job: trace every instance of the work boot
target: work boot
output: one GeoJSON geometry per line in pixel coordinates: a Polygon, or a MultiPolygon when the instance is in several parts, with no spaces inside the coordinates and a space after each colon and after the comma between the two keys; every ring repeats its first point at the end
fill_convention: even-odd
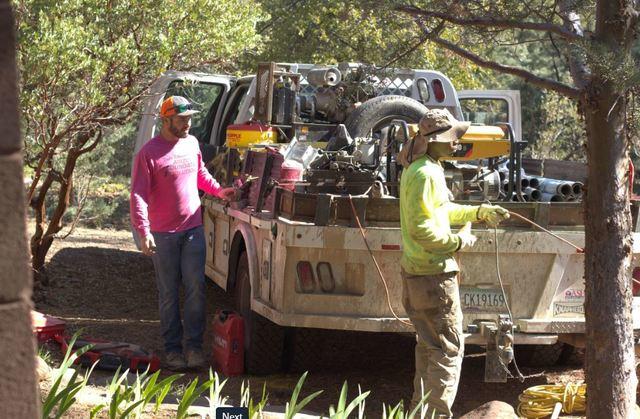
{"type": "Polygon", "coordinates": [[[187,364],[182,354],[177,352],[170,352],[166,354],[165,360],[165,364],[168,369],[176,371],[180,371],[187,368],[187,364]]]}
{"type": "Polygon", "coordinates": [[[200,369],[206,367],[207,363],[202,350],[189,350],[187,353],[187,364],[188,368],[195,369],[200,369]]]}

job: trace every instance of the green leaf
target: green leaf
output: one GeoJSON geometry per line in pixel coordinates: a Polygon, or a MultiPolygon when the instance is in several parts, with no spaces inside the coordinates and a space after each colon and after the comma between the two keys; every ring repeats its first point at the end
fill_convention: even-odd
{"type": "Polygon", "coordinates": [[[300,402],[297,401],[302,387],[305,380],[309,372],[305,372],[298,381],[292,393],[291,400],[286,404],[285,415],[285,419],[291,419],[298,413],[311,401],[324,391],[320,390],[308,396],[300,402]]]}
{"type": "Polygon", "coordinates": [[[177,419],[184,419],[187,415],[188,409],[201,394],[209,388],[212,384],[211,380],[204,382],[201,386],[197,387],[198,379],[199,378],[195,378],[188,386],[185,390],[183,397],[180,399],[177,411],[177,419]]]}
{"type": "Polygon", "coordinates": [[[171,389],[172,385],[175,381],[183,376],[182,374],[175,374],[166,378],[159,383],[158,384],[159,391],[156,397],[155,405],[154,409],[154,413],[157,413],[161,404],[164,400],[168,394],[171,389]]]}
{"type": "Polygon", "coordinates": [[[67,350],[59,368],[54,375],[53,380],[54,383],[43,403],[42,412],[42,418],[49,418],[54,408],[58,405],[57,418],[66,412],[75,401],[74,397],[85,385],[93,368],[86,374],[83,380],[76,382],[79,371],[75,370],[71,378],[64,387],[62,381],[67,372],[75,360],[89,350],[93,345],[85,346],[74,352],[73,348],[83,329],[79,329],[69,340],[67,350]]]}
{"type": "Polygon", "coordinates": [[[106,404],[99,404],[91,409],[90,412],[90,419],[94,419],[106,406],[106,404]]]}

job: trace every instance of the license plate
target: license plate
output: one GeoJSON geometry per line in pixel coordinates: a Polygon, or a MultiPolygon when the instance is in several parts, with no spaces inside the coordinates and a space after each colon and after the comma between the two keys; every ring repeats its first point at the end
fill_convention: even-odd
{"type": "Polygon", "coordinates": [[[507,308],[505,302],[504,296],[501,289],[465,287],[460,287],[460,297],[461,307],[463,312],[506,312],[507,308]]]}

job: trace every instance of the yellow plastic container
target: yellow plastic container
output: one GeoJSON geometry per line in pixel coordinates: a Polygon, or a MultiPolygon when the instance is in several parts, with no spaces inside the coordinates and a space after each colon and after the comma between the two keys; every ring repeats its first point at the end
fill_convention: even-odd
{"type": "Polygon", "coordinates": [[[256,122],[247,122],[249,123],[229,125],[226,131],[226,143],[229,148],[248,148],[256,144],[271,144],[277,142],[277,133],[272,127],[256,122]]]}

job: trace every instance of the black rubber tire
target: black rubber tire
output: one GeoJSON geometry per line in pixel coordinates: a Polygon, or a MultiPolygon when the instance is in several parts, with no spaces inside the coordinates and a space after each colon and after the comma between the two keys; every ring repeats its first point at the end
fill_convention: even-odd
{"type": "Polygon", "coordinates": [[[585,359],[585,349],[581,348],[575,347],[569,344],[564,344],[563,350],[558,361],[558,365],[570,366],[583,367],[585,359]]]}
{"type": "Polygon", "coordinates": [[[239,258],[236,272],[235,303],[236,309],[242,316],[244,320],[244,351],[245,371],[250,374],[261,375],[266,375],[280,372],[283,368],[283,353],[285,334],[285,329],[251,310],[251,288],[247,252],[242,252],[239,258]]]}
{"type": "Polygon", "coordinates": [[[345,126],[350,134],[352,138],[368,136],[371,131],[375,132],[386,126],[394,119],[399,119],[404,120],[410,123],[417,123],[428,109],[421,103],[411,98],[398,95],[384,95],[369,100],[365,102],[351,113],[345,122],[345,126]]]}
{"type": "Polygon", "coordinates": [[[556,344],[550,345],[516,345],[515,352],[516,361],[519,366],[532,367],[543,367],[556,365],[560,359],[564,349],[564,344],[558,341],[556,344]]]}
{"type": "Polygon", "coordinates": [[[323,361],[324,347],[323,330],[308,328],[289,328],[286,333],[285,346],[285,368],[287,372],[299,373],[307,371],[313,371],[317,369],[321,366],[323,361]]]}

